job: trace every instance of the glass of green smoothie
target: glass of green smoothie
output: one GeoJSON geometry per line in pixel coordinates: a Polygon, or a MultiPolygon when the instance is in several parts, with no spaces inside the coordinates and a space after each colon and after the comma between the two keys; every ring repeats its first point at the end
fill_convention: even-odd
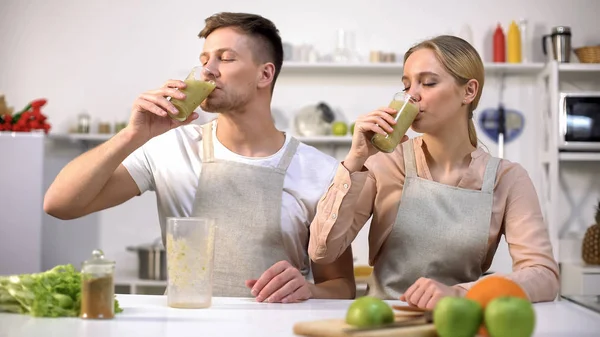
{"type": "Polygon", "coordinates": [[[201,66],[193,67],[187,78],[183,81],[186,83],[186,88],[180,90],[186,95],[185,99],[181,100],[170,97],[169,100],[175,106],[179,112],[176,116],[168,111],[169,116],[174,119],[180,121],[185,121],[194,111],[212,92],[215,89],[216,85],[214,81],[204,79],[203,74],[205,68],[201,66]]]}
{"type": "Polygon", "coordinates": [[[378,150],[387,153],[393,152],[400,142],[403,137],[406,133],[419,112],[419,106],[415,99],[405,92],[399,92],[394,95],[392,102],[388,106],[398,111],[393,116],[397,124],[392,125],[393,131],[383,135],[377,133],[372,137],[371,142],[378,150]]]}

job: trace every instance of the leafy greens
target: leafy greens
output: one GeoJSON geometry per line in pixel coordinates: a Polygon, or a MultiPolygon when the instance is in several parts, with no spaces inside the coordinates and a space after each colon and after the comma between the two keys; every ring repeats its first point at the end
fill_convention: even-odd
{"type": "MultiPolygon", "coordinates": [[[[0,312],[5,312],[30,315],[36,317],[79,317],[81,302],[81,274],[71,264],[57,266],[47,271],[39,273],[4,276],[0,276],[0,312]]],[[[123,312],[115,298],[114,304],[116,313],[123,312]]]]}

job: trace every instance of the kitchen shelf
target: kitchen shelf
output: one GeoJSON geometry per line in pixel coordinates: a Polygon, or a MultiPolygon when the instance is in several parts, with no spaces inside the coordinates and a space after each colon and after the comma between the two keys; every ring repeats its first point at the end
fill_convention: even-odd
{"type": "Polygon", "coordinates": [[[160,287],[168,285],[166,280],[147,280],[141,279],[136,276],[132,275],[125,275],[115,274],[114,281],[116,285],[125,285],[148,286],[155,286],[160,287]]]}
{"type": "Polygon", "coordinates": [[[323,74],[352,74],[375,75],[402,75],[403,67],[401,63],[314,63],[292,62],[284,62],[281,71],[282,74],[296,74],[301,75],[312,74],[316,75],[323,74]]]}
{"type": "Polygon", "coordinates": [[[137,275],[129,274],[115,274],[114,282],[117,293],[132,294],[164,294],[167,286],[167,280],[146,280],[138,278],[137,275]]]}
{"type": "Polygon", "coordinates": [[[501,73],[513,75],[517,75],[521,74],[532,75],[536,74],[540,72],[544,69],[545,63],[518,63],[514,64],[510,63],[484,63],[484,68],[487,73],[492,73],[501,74],[501,73]]]}
{"type": "MultiPolygon", "coordinates": [[[[346,74],[379,75],[394,75],[392,76],[402,75],[404,66],[400,63],[310,63],[296,62],[284,62],[282,68],[282,74],[292,74],[304,75],[311,74],[315,75],[324,74],[346,74]]],[[[535,74],[543,70],[545,63],[523,63],[519,64],[503,63],[484,63],[486,73],[497,74],[510,74],[514,75],[521,74],[535,74]]]]}
{"type": "MultiPolygon", "coordinates": [[[[536,98],[539,108],[538,123],[540,130],[538,137],[541,153],[539,157],[540,170],[542,180],[540,186],[540,204],[545,221],[547,225],[554,255],[557,260],[563,259],[568,255],[575,254],[562,242],[565,234],[572,230],[580,230],[572,227],[577,220],[582,220],[579,207],[593,190],[589,190],[582,195],[577,195],[576,187],[566,181],[570,176],[561,168],[570,166],[574,163],[580,165],[584,163],[600,163],[600,152],[593,152],[589,150],[578,152],[561,152],[559,139],[556,135],[560,126],[561,113],[560,108],[560,94],[565,83],[584,91],[578,88],[579,83],[597,85],[600,78],[600,64],[570,63],[560,63],[556,61],[550,61],[544,65],[543,69],[536,75],[539,92],[536,98]],[[567,211],[569,215],[565,221],[561,219],[567,211]],[[563,202],[566,198],[568,205],[563,202]]],[[[593,170],[589,170],[590,184],[599,178],[593,170]]],[[[561,294],[565,292],[562,288],[561,294]]]]}
{"type": "Polygon", "coordinates": [[[562,161],[599,161],[600,163],[600,152],[560,152],[559,155],[559,160],[562,161]]]}
{"type": "Polygon", "coordinates": [[[310,137],[294,136],[297,140],[306,144],[313,145],[346,145],[344,144],[350,145],[352,140],[352,136],[335,136],[331,135],[329,136],[312,136],[310,137]]]}
{"type": "Polygon", "coordinates": [[[49,134],[49,138],[53,139],[57,139],[75,141],[82,141],[99,142],[103,142],[111,138],[115,134],[93,134],[95,133],[87,134],[79,134],[75,133],[69,134],[53,134],[49,134]]]}
{"type": "MultiPolygon", "coordinates": [[[[352,136],[336,136],[330,135],[328,136],[312,136],[308,137],[300,136],[295,136],[299,141],[306,144],[325,145],[336,145],[351,144],[352,136]]],[[[52,139],[68,140],[75,142],[79,141],[84,142],[89,142],[100,143],[105,141],[111,138],[114,134],[51,134],[48,136],[52,139]]]]}
{"type": "Polygon", "coordinates": [[[566,64],[560,64],[559,63],[558,68],[561,73],[571,73],[600,72],[600,63],[568,63],[566,64]]]}

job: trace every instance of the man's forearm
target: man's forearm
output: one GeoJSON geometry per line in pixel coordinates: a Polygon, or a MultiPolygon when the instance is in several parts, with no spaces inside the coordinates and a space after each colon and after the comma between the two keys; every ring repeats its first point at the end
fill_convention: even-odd
{"type": "Polygon", "coordinates": [[[310,289],[312,293],[312,298],[329,299],[351,299],[355,298],[356,294],[356,287],[355,283],[348,279],[344,278],[338,278],[319,283],[320,284],[309,284],[310,289]]]}
{"type": "Polygon", "coordinates": [[[50,214],[60,217],[68,217],[89,205],[100,192],[122,161],[139,147],[143,145],[143,141],[136,140],[128,129],[123,129],[109,140],[74,159],[62,169],[47,191],[44,202],[44,210],[50,214]]]}

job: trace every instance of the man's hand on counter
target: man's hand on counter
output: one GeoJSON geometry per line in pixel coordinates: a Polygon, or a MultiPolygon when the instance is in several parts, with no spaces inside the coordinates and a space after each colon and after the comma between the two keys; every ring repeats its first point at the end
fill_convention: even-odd
{"type": "Polygon", "coordinates": [[[258,280],[246,280],[246,286],[251,289],[251,294],[255,296],[257,301],[261,302],[265,301],[271,303],[294,303],[306,300],[313,296],[308,283],[298,269],[294,267],[287,261],[279,261],[272,266],[263,273],[258,280]]]}

